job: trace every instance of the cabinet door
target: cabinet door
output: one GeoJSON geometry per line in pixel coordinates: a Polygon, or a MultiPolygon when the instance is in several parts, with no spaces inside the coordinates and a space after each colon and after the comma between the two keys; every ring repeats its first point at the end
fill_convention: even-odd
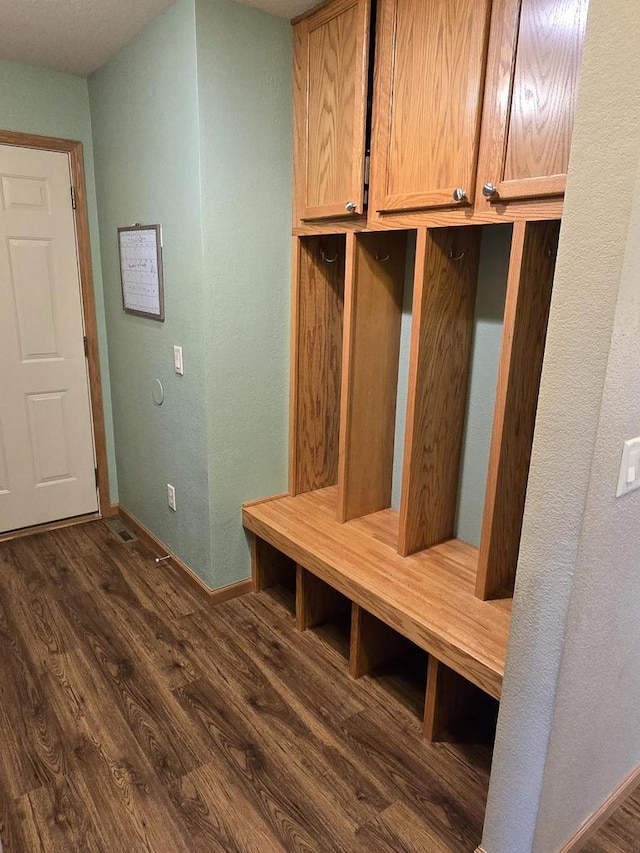
{"type": "Polygon", "coordinates": [[[375,74],[370,208],[377,212],[416,210],[472,203],[474,192],[487,41],[490,0],[381,0],[378,5],[379,25],[375,74]],[[465,194],[453,199],[457,189],[465,194]]]}
{"type": "Polygon", "coordinates": [[[294,106],[296,126],[295,151],[296,209],[300,219],[318,219],[358,215],[364,212],[364,170],[368,68],[370,0],[336,0],[297,23],[294,28],[294,106]]]}
{"type": "Polygon", "coordinates": [[[496,0],[491,33],[478,184],[478,193],[483,192],[490,202],[557,196],[564,194],[588,4],[588,0],[496,0]]]}

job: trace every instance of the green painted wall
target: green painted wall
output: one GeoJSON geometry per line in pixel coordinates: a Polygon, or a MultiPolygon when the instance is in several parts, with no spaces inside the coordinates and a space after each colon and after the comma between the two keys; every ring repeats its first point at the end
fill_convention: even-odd
{"type": "Polygon", "coordinates": [[[291,28],[289,22],[228,0],[196,0],[205,300],[207,397],[209,436],[211,534],[214,585],[220,586],[249,576],[249,553],[240,522],[242,501],[286,491],[287,481],[291,185],[292,83],[291,28]]]}
{"type": "Polygon", "coordinates": [[[291,36],[289,23],[228,0],[180,0],[89,79],[109,343],[116,447],[121,505],[136,516],[214,589],[249,576],[249,555],[240,512],[241,501],[286,489],[287,443],[291,93],[291,36]],[[125,315],[121,309],[116,227],[136,221],[163,224],[165,273],[165,324],[125,315]],[[173,374],[172,344],[184,347],[185,377],[173,374]],[[155,407],[150,393],[156,376],[165,384],[165,404],[155,407]],[[166,482],[177,488],[178,513],[167,509],[166,482]]]}
{"type": "Polygon", "coordinates": [[[115,503],[118,497],[111,404],[108,353],[103,300],[103,286],[98,229],[91,126],[87,79],[42,69],[28,65],[0,60],[0,129],[80,140],[84,147],[89,222],[103,393],[111,498],[115,503]]]}
{"type": "Polygon", "coordinates": [[[109,348],[120,502],[204,579],[210,581],[210,560],[207,443],[205,394],[201,223],[200,218],[198,116],[195,45],[195,12],[193,2],[177,2],[89,79],[109,348]],[[126,315],[122,310],[116,227],[137,222],[163,225],[166,323],[126,315]],[[184,347],[185,376],[173,374],[173,344],[184,347]],[[152,398],[152,385],[158,377],[165,387],[165,404],[156,406],[152,398]],[[178,510],[175,514],[167,505],[166,483],[176,487],[178,510]]]}

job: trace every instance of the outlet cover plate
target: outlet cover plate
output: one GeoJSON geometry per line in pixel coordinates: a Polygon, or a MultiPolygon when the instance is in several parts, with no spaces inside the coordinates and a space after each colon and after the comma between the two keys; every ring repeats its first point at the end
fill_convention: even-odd
{"type": "Polygon", "coordinates": [[[624,442],[617,489],[616,496],[620,497],[634,490],[640,488],[640,437],[638,437],[624,442]]]}

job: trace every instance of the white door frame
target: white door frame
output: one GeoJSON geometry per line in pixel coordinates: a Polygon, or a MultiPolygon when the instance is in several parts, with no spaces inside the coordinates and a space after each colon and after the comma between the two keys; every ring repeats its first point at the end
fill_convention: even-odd
{"type": "MultiPolygon", "coordinates": [[[[80,518],[87,519],[113,515],[110,499],[103,403],[98,344],[87,208],[83,148],[80,141],[0,130],[0,145],[6,145],[67,153],[69,157],[72,183],[75,199],[75,223],[85,335],[87,342],[87,359],[96,462],[99,511],[80,518]]],[[[59,521],[50,524],[24,529],[25,533],[60,525],[59,521]]],[[[21,532],[16,531],[0,538],[9,538],[21,532]]],[[[68,524],[74,521],[68,518],[64,523],[68,524]]]]}

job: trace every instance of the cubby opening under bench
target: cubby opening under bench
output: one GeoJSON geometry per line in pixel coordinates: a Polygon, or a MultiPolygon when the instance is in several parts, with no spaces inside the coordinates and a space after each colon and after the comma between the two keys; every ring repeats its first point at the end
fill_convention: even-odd
{"type": "Polygon", "coordinates": [[[477,694],[472,685],[495,699],[500,698],[511,608],[510,599],[483,601],[474,595],[478,550],[454,539],[408,557],[397,555],[398,513],[390,508],[344,523],[336,521],[337,487],[332,486],[295,496],[282,496],[248,504],[243,509],[243,524],[252,534],[252,562],[256,592],[282,582],[291,588],[297,575],[295,610],[298,628],[304,630],[334,617],[334,607],[343,610],[345,597],[352,603],[349,672],[355,679],[402,653],[402,637],[429,654],[425,704],[424,733],[429,740],[438,740],[456,728],[456,718],[473,713],[477,694]]]}

